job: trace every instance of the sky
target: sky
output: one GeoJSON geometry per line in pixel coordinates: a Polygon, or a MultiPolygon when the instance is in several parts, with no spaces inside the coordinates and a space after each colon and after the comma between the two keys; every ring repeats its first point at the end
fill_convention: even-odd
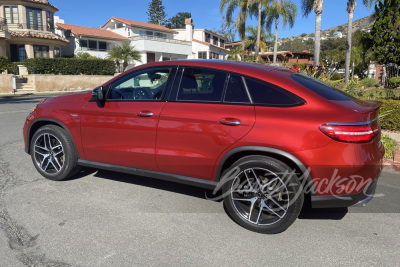
{"type": "MultiPolygon", "coordinates": [[[[70,24],[89,27],[100,28],[111,16],[145,22],[149,21],[146,13],[151,0],[115,0],[111,1],[97,0],[49,0],[50,3],[58,7],[59,11],[55,15],[65,20],[65,23],[70,24]]],[[[195,28],[203,28],[211,30],[215,28],[219,29],[222,22],[222,16],[219,9],[219,0],[162,0],[168,18],[173,16],[180,12],[191,12],[195,28]]],[[[348,22],[348,14],[346,10],[347,0],[324,0],[324,10],[322,14],[322,25],[321,30],[325,30],[348,22]]],[[[301,0],[292,0],[298,6],[298,14],[293,28],[284,28],[280,25],[278,36],[281,38],[301,35],[303,33],[311,33],[315,32],[315,13],[309,14],[308,18],[304,18],[301,13],[301,0]]],[[[357,1],[358,3],[354,13],[354,20],[359,19],[372,14],[373,8],[368,10],[362,3],[362,1],[357,1]]],[[[258,22],[250,19],[246,24],[256,26],[258,22]]]]}

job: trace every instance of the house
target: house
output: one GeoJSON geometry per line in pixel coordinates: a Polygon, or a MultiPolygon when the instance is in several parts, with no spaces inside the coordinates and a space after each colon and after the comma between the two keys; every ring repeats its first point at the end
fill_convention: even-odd
{"type": "Polygon", "coordinates": [[[0,56],[7,56],[11,62],[23,62],[26,58],[55,57],[61,56],[61,48],[69,43],[67,39],[55,34],[54,23],[54,13],[58,11],[58,8],[49,3],[47,0],[0,0],[0,18],[2,18],[0,22],[0,56]]]}
{"type": "MultiPolygon", "coordinates": [[[[130,39],[131,46],[134,46],[141,54],[141,64],[175,59],[188,59],[192,54],[192,42],[174,38],[176,31],[156,24],[146,23],[122,18],[112,17],[100,28],[115,33],[130,39]]],[[[140,64],[138,61],[136,64],[140,64]]]]}
{"type": "Polygon", "coordinates": [[[129,43],[130,39],[114,32],[102,29],[79,26],[62,23],[62,20],[57,20],[61,22],[56,22],[56,31],[62,36],[66,38],[69,42],[69,44],[63,47],[61,51],[62,56],[72,56],[84,52],[96,57],[104,59],[108,56],[108,52],[116,45],[122,46],[124,42],[125,43],[129,43]]]}
{"type": "Polygon", "coordinates": [[[301,52],[293,52],[293,57],[288,59],[288,63],[297,63],[301,64],[312,65],[314,64],[314,59],[313,61],[314,54],[309,52],[310,51],[306,49],[301,52]]]}

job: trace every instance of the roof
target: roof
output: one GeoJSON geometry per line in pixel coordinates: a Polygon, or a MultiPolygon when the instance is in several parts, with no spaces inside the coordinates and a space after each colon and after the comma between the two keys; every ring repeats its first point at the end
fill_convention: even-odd
{"type": "Polygon", "coordinates": [[[126,19],[114,17],[112,17],[101,27],[103,27],[111,20],[115,20],[119,22],[123,23],[127,25],[139,27],[143,28],[147,28],[151,29],[156,30],[173,33],[176,33],[176,31],[157,24],[148,23],[142,22],[126,19]]]}
{"type": "Polygon", "coordinates": [[[47,5],[57,10],[58,12],[58,8],[57,7],[53,5],[48,2],[44,2],[43,0],[25,0],[25,1],[34,3],[47,5]]]}
{"type": "Polygon", "coordinates": [[[130,40],[128,38],[108,30],[94,28],[79,26],[60,23],[56,23],[57,26],[65,30],[69,30],[75,35],[79,35],[96,37],[110,39],[126,40],[130,40]]]}
{"type": "Polygon", "coordinates": [[[205,45],[214,47],[220,49],[227,51],[229,51],[229,50],[215,45],[205,42],[195,39],[192,39],[192,41],[200,43],[205,45]]]}
{"type": "MultiPolygon", "coordinates": [[[[291,51],[279,51],[278,50],[277,55],[287,56],[289,54],[292,58],[293,56],[293,55],[291,51]]],[[[262,56],[271,56],[275,53],[273,52],[260,52],[259,55],[262,56]]]]}
{"type": "Polygon", "coordinates": [[[69,42],[66,38],[60,36],[53,33],[45,33],[26,31],[10,31],[11,36],[14,37],[18,37],[37,38],[53,40],[58,40],[66,43],[70,43],[69,42]]]}

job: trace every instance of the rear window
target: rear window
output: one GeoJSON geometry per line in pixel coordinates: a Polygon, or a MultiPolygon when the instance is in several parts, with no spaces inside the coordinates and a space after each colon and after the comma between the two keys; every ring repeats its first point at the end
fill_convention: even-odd
{"type": "Polygon", "coordinates": [[[281,88],[265,82],[257,80],[246,78],[246,84],[254,104],[258,105],[277,106],[295,106],[304,104],[304,100],[293,94],[281,88]]]}
{"type": "Polygon", "coordinates": [[[303,74],[295,74],[291,76],[291,78],[298,83],[328,100],[337,101],[344,101],[355,100],[356,98],[348,94],[343,91],[328,85],[316,79],[315,79],[303,74]]]}

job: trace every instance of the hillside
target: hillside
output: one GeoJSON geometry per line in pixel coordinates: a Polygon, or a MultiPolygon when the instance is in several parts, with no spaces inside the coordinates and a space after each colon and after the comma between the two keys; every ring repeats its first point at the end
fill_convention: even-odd
{"type": "MultiPolygon", "coordinates": [[[[353,21],[353,27],[352,31],[354,32],[358,30],[367,31],[369,31],[374,23],[374,19],[372,15],[359,19],[360,20],[353,21]]],[[[347,34],[347,24],[343,24],[326,30],[321,31],[321,37],[333,37],[332,34],[336,32],[341,32],[345,37],[347,34]]],[[[306,38],[306,39],[314,37],[314,33],[310,33],[308,34],[304,33],[303,35],[279,39],[279,42],[284,42],[294,40],[300,38],[306,38]]]]}

